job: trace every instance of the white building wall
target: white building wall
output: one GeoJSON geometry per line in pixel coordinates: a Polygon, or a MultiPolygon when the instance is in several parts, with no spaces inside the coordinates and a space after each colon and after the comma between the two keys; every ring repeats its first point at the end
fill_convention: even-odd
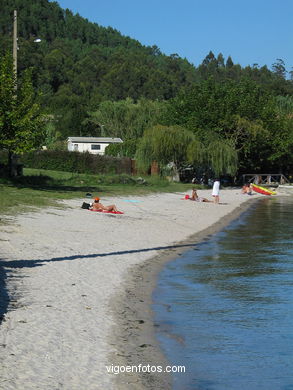
{"type": "Polygon", "coordinates": [[[68,151],[73,151],[73,143],[72,142],[68,142],[68,151]]]}
{"type": "Polygon", "coordinates": [[[68,142],[68,149],[69,151],[88,152],[92,154],[97,154],[104,155],[106,147],[110,144],[106,143],[99,144],[91,143],[80,143],[68,142]],[[91,149],[91,145],[100,145],[100,149],[91,149]],[[77,149],[76,147],[77,144],[77,149]]]}

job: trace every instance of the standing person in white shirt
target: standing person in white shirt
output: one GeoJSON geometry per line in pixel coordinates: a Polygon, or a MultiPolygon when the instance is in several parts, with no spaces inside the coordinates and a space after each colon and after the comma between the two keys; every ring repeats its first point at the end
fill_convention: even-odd
{"type": "Polygon", "coordinates": [[[216,178],[213,184],[212,195],[214,198],[214,203],[217,204],[219,203],[219,196],[220,184],[220,180],[217,178],[216,178]]]}

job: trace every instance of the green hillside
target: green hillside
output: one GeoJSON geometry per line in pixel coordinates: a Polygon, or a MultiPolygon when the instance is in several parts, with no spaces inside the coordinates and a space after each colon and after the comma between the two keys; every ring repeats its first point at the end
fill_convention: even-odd
{"type": "Polygon", "coordinates": [[[176,56],[163,56],[157,47],[145,47],[135,40],[121,35],[118,31],[112,28],[106,28],[90,22],[78,15],[74,15],[70,10],[62,10],[56,2],[28,0],[1,0],[0,30],[1,48],[11,49],[13,10],[18,9],[18,29],[19,41],[18,62],[19,74],[25,68],[34,66],[34,83],[37,89],[43,93],[43,100],[48,108],[57,116],[62,132],[67,128],[66,133],[73,135],[79,135],[83,132],[81,122],[87,111],[97,106],[99,102],[109,99],[118,100],[129,97],[136,99],[143,97],[150,99],[168,99],[175,96],[181,86],[193,83],[196,79],[196,73],[194,67],[187,61],[176,56]],[[39,44],[33,43],[36,38],[43,39],[39,44]]]}
{"type": "Polygon", "coordinates": [[[157,46],[147,47],[134,39],[123,35],[113,27],[105,27],[92,23],[67,9],[63,10],[57,3],[46,0],[0,0],[0,40],[1,54],[12,51],[13,10],[18,11],[18,77],[21,81],[23,70],[32,67],[34,87],[41,105],[49,120],[47,124],[45,144],[50,145],[69,136],[119,136],[134,143],[126,145],[123,153],[130,155],[136,152],[137,140],[143,136],[144,129],[158,124],[170,126],[176,124],[190,130],[200,142],[207,145],[220,141],[230,145],[236,150],[241,160],[242,169],[251,169],[257,165],[255,161],[260,155],[262,163],[256,168],[282,168],[284,159],[290,156],[292,139],[293,82],[287,79],[288,73],[281,58],[271,65],[260,67],[256,65],[244,67],[233,63],[231,56],[226,59],[220,53],[216,55],[207,49],[207,54],[198,68],[176,54],[166,56],[157,46]],[[36,43],[37,37],[42,42],[36,43]],[[284,129],[279,135],[279,129],[284,129]]]}

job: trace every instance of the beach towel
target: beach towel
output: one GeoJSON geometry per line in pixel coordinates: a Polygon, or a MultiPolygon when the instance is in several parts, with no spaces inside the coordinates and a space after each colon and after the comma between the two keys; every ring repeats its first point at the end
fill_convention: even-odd
{"type": "Polygon", "coordinates": [[[124,214],[124,213],[120,211],[116,211],[115,213],[115,211],[101,210],[96,210],[90,209],[90,211],[97,212],[105,213],[118,214],[124,214]]]}

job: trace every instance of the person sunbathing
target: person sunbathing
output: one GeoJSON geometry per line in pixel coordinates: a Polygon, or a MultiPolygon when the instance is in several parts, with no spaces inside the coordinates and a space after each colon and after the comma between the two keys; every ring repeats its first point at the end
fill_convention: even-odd
{"type": "Polygon", "coordinates": [[[100,199],[101,198],[97,197],[95,198],[94,199],[94,203],[93,201],[92,208],[93,210],[102,211],[111,211],[118,212],[116,205],[112,204],[114,205],[104,206],[101,202],[100,204],[100,199]]]}
{"type": "Polygon", "coordinates": [[[242,188],[242,193],[245,194],[251,195],[252,193],[252,191],[251,184],[247,184],[249,183],[245,184],[242,188]]]}
{"type": "Polygon", "coordinates": [[[192,190],[192,194],[190,198],[189,199],[194,201],[201,202],[213,202],[207,199],[208,198],[200,197],[198,196],[197,191],[194,187],[192,190]]]}

